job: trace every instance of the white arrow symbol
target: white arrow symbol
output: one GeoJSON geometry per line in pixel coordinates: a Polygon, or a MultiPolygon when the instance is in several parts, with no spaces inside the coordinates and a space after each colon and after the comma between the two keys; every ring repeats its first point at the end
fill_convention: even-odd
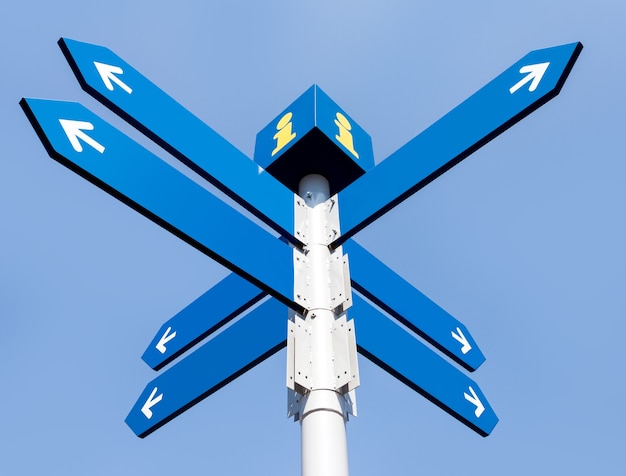
{"type": "Polygon", "coordinates": [[[163,354],[165,353],[167,349],[166,350],[165,344],[172,340],[176,335],[176,331],[170,334],[170,332],[172,328],[168,327],[167,329],[156,345],[157,350],[163,354]]]}
{"type": "Polygon", "coordinates": [[[459,327],[456,327],[456,333],[452,330],[451,333],[452,337],[460,343],[462,344],[461,352],[466,355],[472,348],[470,344],[459,327]]]}
{"type": "Polygon", "coordinates": [[[482,403],[471,386],[467,387],[472,395],[465,393],[464,394],[465,399],[471,403],[476,406],[475,413],[477,418],[481,416],[485,409],[484,405],[482,403]]]}
{"type": "Polygon", "coordinates": [[[62,119],[58,119],[72,146],[76,152],[82,152],[83,148],[79,140],[80,139],[101,153],[103,153],[106,148],[83,132],[85,130],[93,130],[94,128],[93,124],[88,122],[62,119]]]}
{"type": "Polygon", "coordinates": [[[163,397],[163,392],[154,398],[157,391],[157,387],[155,387],[151,393],[148,399],[144,404],[141,410],[144,415],[149,419],[153,416],[152,407],[161,401],[163,397]]]}
{"type": "Polygon", "coordinates": [[[526,83],[531,82],[529,87],[529,91],[531,92],[535,91],[543,77],[550,63],[551,62],[546,62],[537,64],[529,65],[522,67],[519,72],[522,74],[528,74],[512,87],[509,90],[511,94],[515,93],[518,90],[523,87],[526,83]]]}
{"type": "Polygon", "coordinates": [[[108,90],[113,91],[114,89],[113,82],[115,83],[130,95],[132,93],[132,89],[116,76],[118,74],[123,74],[123,70],[119,67],[98,62],[94,61],[94,64],[104,84],[108,90]]]}

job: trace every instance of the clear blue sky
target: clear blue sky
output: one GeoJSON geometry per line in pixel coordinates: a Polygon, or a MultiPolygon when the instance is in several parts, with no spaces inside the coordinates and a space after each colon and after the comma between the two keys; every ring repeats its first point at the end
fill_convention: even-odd
{"type": "Polygon", "coordinates": [[[531,50],[578,41],[586,46],[560,95],[356,236],[357,241],[469,327],[488,360],[473,374],[501,421],[485,440],[363,358],[358,393],[359,416],[348,423],[351,475],[412,474],[445,475],[622,474],[625,443],[626,229],[625,145],[626,7],[622,1],[321,1],[23,1],[4,4],[0,22],[1,57],[0,132],[0,473],[10,475],[300,474],[300,426],[286,418],[285,355],[284,350],[142,441],[123,422],[153,372],[139,358],[161,324],[227,274],[225,269],[49,158],[17,103],[22,96],[79,101],[169,161],[166,155],[81,90],[55,42],[62,36],[109,47],[251,157],[256,133],[312,84],[317,83],[373,136],[375,159],[379,162],[531,50]]]}

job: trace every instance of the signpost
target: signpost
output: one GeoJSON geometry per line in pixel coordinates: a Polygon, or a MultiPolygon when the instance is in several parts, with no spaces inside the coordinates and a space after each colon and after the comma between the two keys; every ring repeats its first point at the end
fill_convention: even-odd
{"type": "Polygon", "coordinates": [[[313,86],[258,133],[254,163],[112,51],[99,46],[62,38],[58,44],[85,90],[276,231],[281,239],[274,237],[78,103],[22,98],[21,105],[50,156],[231,270],[232,274],[162,325],[142,357],[149,366],[158,371],[193,348],[197,349],[160,373],[142,393],[125,421],[138,436],[144,437],[287,345],[287,385],[290,390],[289,414],[302,422],[302,473],[344,476],[348,473],[345,425],[349,413],[356,414],[354,390],[360,383],[356,350],[482,436],[488,436],[499,421],[478,385],[459,368],[472,372],[486,360],[467,328],[351,239],[356,233],[559,93],[583,46],[575,43],[531,52],[381,163],[374,166],[370,136],[317,86],[313,86]]]}

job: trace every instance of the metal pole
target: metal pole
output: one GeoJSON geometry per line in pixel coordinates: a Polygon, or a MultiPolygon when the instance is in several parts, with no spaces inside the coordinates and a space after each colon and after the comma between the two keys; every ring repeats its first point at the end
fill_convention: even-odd
{"type": "Polygon", "coordinates": [[[346,436],[347,404],[344,396],[335,389],[336,379],[333,360],[334,356],[332,329],[337,316],[330,306],[330,280],[329,265],[331,254],[327,241],[325,203],[329,198],[329,183],[322,175],[307,175],[299,183],[299,195],[303,198],[310,209],[308,215],[309,242],[306,248],[311,278],[309,309],[304,320],[310,327],[311,340],[310,349],[312,387],[303,398],[300,415],[302,443],[302,476],[348,476],[348,461],[346,436]]]}

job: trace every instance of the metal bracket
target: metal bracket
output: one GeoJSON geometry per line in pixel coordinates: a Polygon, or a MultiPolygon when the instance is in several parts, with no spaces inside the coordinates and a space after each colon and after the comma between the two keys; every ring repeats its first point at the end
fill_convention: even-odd
{"type": "MultiPolygon", "coordinates": [[[[294,421],[299,421],[302,410],[303,399],[313,389],[313,383],[311,377],[311,334],[305,320],[300,316],[294,313],[288,323],[287,356],[288,418],[294,417],[294,421]]],[[[357,410],[355,389],[360,385],[356,340],[353,320],[347,321],[345,313],[335,321],[331,330],[334,350],[333,363],[336,379],[333,389],[344,396],[342,405],[346,416],[350,414],[357,417],[357,410]]]]}
{"type": "Polygon", "coordinates": [[[311,336],[306,322],[297,314],[293,320],[288,321],[288,335],[287,348],[288,352],[287,365],[287,387],[292,390],[302,395],[312,388],[310,342],[311,336]]]}
{"type": "Polygon", "coordinates": [[[345,394],[344,393],[345,405],[346,405],[344,410],[346,415],[350,414],[356,417],[357,415],[356,391],[352,390],[345,394]]]}
{"type": "MultiPolygon", "coordinates": [[[[353,320],[347,321],[345,313],[333,322],[333,326],[330,330],[333,343],[333,364],[336,377],[333,390],[337,391],[343,395],[358,387],[360,383],[359,376],[356,340],[353,320]]],[[[288,321],[287,355],[287,387],[303,396],[313,388],[311,365],[311,333],[306,321],[296,314],[294,319],[288,321]]]]}
{"type": "Polygon", "coordinates": [[[298,393],[291,389],[288,389],[288,412],[287,417],[289,418],[293,417],[295,421],[299,421],[302,408],[302,400],[304,396],[298,393]]]}
{"type": "Polygon", "coordinates": [[[309,240],[307,230],[307,211],[308,207],[305,202],[305,200],[296,194],[294,194],[294,229],[295,237],[299,240],[305,245],[308,244],[309,240]]]}
{"type": "MultiPolygon", "coordinates": [[[[309,244],[308,221],[308,212],[309,208],[304,199],[296,194],[294,194],[294,232],[296,237],[305,245],[309,244]]],[[[326,219],[326,244],[329,245],[335,241],[340,235],[340,225],[338,201],[338,195],[336,194],[328,199],[324,204],[326,219]]]]}
{"type": "Polygon", "coordinates": [[[309,309],[308,290],[310,286],[310,279],[308,268],[308,264],[307,251],[294,248],[293,252],[294,266],[294,299],[296,303],[300,305],[305,309],[309,309]]]}
{"type": "Polygon", "coordinates": [[[327,243],[329,245],[335,241],[340,235],[340,221],[339,217],[338,196],[339,195],[335,194],[326,201],[326,227],[327,233],[326,235],[328,240],[327,243]]]}
{"type": "Polygon", "coordinates": [[[352,306],[352,293],[348,262],[348,256],[342,254],[342,248],[338,247],[331,255],[331,260],[329,264],[330,284],[330,288],[331,298],[330,307],[336,314],[340,314],[344,312],[352,306]]]}
{"type": "MultiPolygon", "coordinates": [[[[336,314],[340,314],[349,309],[352,305],[352,291],[349,270],[348,256],[342,254],[342,248],[340,247],[332,253],[328,263],[329,275],[330,300],[326,305],[328,309],[333,310],[336,314]]],[[[293,252],[294,274],[294,300],[305,309],[310,310],[309,299],[309,291],[311,284],[311,277],[309,273],[309,268],[307,250],[301,250],[294,248],[293,252]]]]}
{"type": "Polygon", "coordinates": [[[345,314],[335,320],[332,332],[334,355],[334,366],[336,378],[335,386],[335,390],[344,395],[358,387],[360,383],[359,376],[356,341],[353,320],[347,321],[345,314]]]}

